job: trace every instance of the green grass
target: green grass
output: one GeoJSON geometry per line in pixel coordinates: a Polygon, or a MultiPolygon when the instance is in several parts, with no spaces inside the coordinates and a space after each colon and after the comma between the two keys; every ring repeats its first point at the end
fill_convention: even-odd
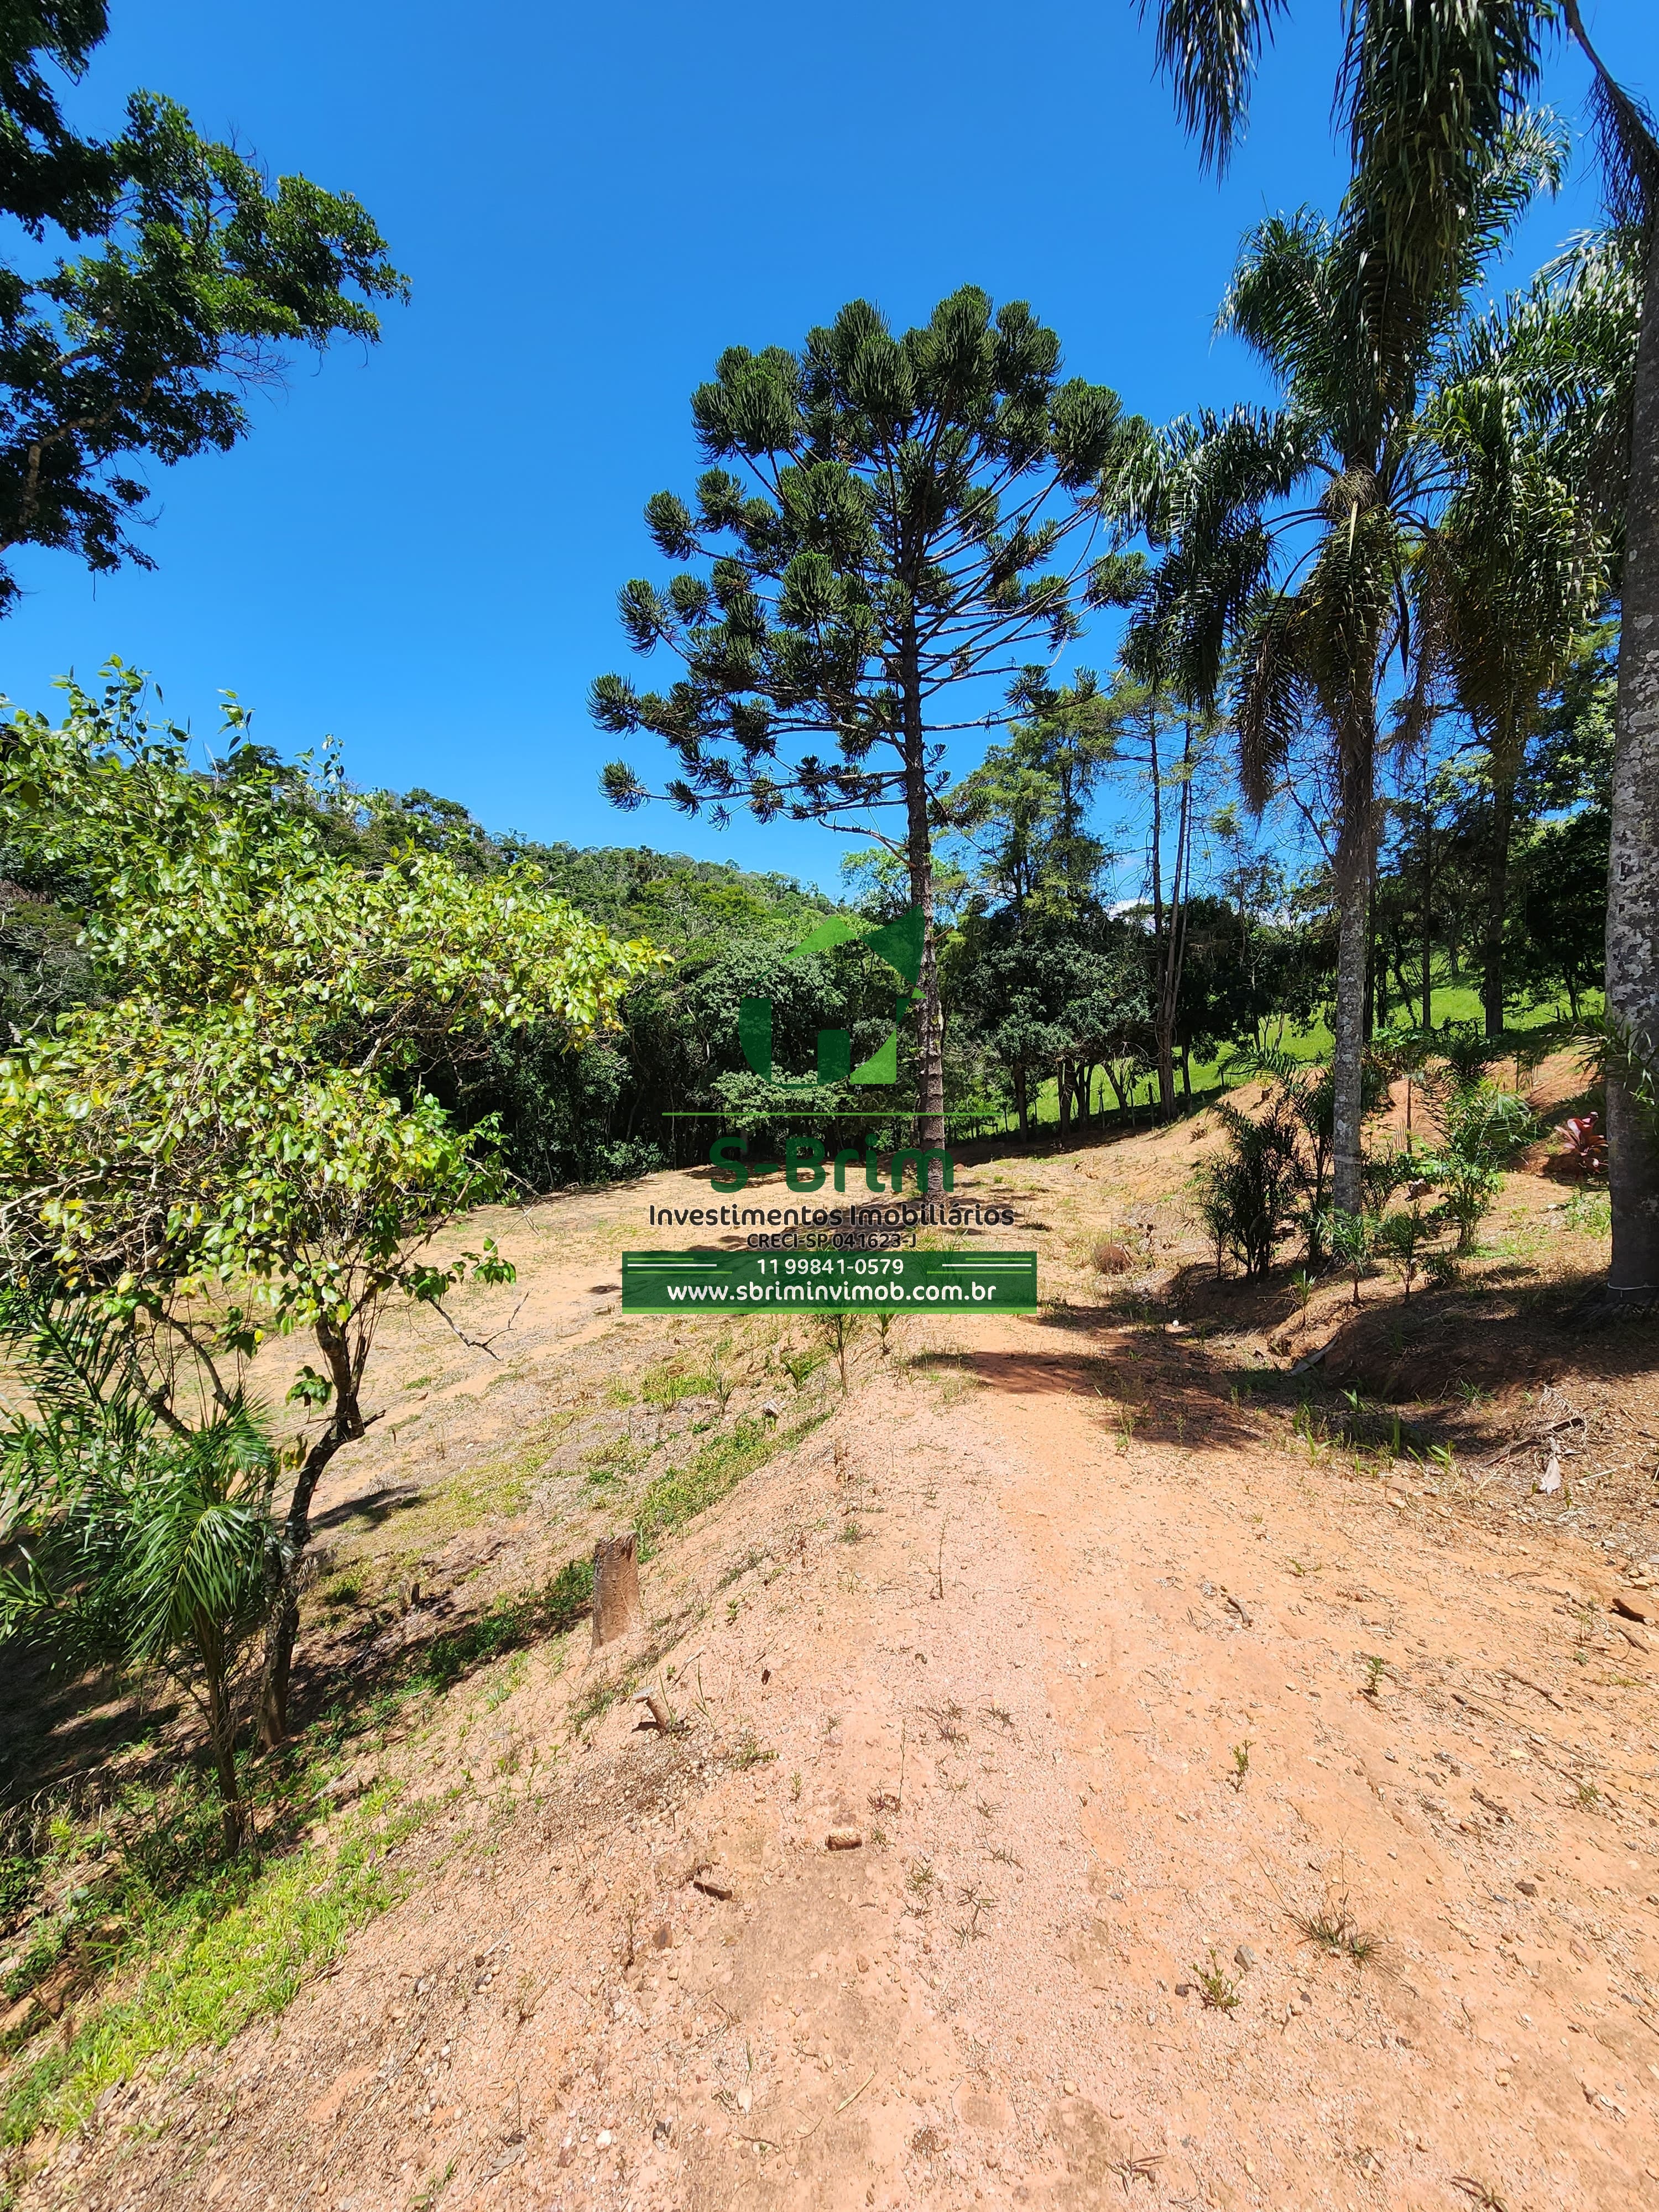
{"type": "Polygon", "coordinates": [[[0,2141],[17,2147],[44,2126],[63,2131],[83,2120],[101,2094],[158,2057],[199,2046],[222,2046],[254,2019],[282,2010],[313,1974],[339,1954],[349,1934],[401,1895],[405,1877],[384,1864],[388,1849],[420,1826],[431,1806],[419,1803],[394,1812],[398,1791],[388,1788],[364,1798],[336,1852],[313,1845],[256,1869],[250,1861],[243,1893],[220,1911],[212,1881],[174,1900],[155,1927],[137,1929],[126,1955],[148,1947],[161,1954],[118,1978],[114,1990],[85,2006],[66,2046],[56,2045],[19,2069],[0,2103],[0,2141]],[[374,1832],[380,1815],[387,1816],[384,1832],[374,1832]]]}
{"type": "Polygon", "coordinates": [[[720,1379],[714,1370],[700,1371],[685,1370],[674,1361],[662,1362],[647,1370],[639,1388],[642,1401],[669,1411],[687,1399],[717,1395],[720,1379]]]}
{"type": "Polygon", "coordinates": [[[761,1422],[740,1419],[729,1431],[713,1437],[685,1469],[672,1468],[647,1485],[641,1494],[635,1519],[642,1556],[648,1556],[655,1540],[723,1498],[744,1479],[777,1452],[799,1442],[827,1416],[818,1411],[786,1431],[781,1427],[770,1431],[761,1422]]]}
{"type": "MultiPolygon", "coordinates": [[[[1481,1000],[1476,986],[1436,984],[1431,994],[1431,1015],[1437,1026],[1450,1021],[1479,1023],[1482,1016],[1481,1000]]],[[[1319,1060],[1328,1054],[1334,1039],[1323,1022],[1304,1028],[1285,1027],[1283,1036],[1268,1040],[1294,1060],[1319,1060]]],[[[1225,1072],[1237,1048],[1230,1046],[1210,1058],[1193,1060],[1190,1071],[1194,1103],[1231,1087],[1225,1072]]],[[[1567,1008],[1563,1002],[1534,1006],[1510,1015],[1509,1026],[1512,1034],[1547,1029],[1567,1020],[1567,1008]]],[[[1058,1087],[1051,1078],[1034,1092],[1031,1119],[1033,1129],[1058,1127],[1058,1087]]],[[[1150,1073],[1132,1091],[1131,1105],[1133,1111],[1150,1110],[1157,1097],[1156,1073],[1150,1073]]],[[[1103,1103],[1115,1119],[1111,1091],[1097,1078],[1096,1103],[1103,1103]]],[[[1601,1003],[1596,994],[1585,994],[1580,1006],[1587,1014],[1601,1003]]],[[[1391,1018],[1408,1019],[1404,1009],[1391,1008],[1391,1018]]],[[[1182,1097],[1179,1064],[1176,1075],[1177,1098],[1182,1097]]]]}

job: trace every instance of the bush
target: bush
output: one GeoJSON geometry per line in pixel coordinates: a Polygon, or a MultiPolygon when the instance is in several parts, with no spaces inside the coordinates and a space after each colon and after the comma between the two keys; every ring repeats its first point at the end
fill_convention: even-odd
{"type": "Polygon", "coordinates": [[[1304,1181],[1297,1121],[1282,1096],[1256,1120],[1226,1101],[1216,1108],[1229,1139],[1230,1152],[1204,1163],[1194,1180],[1194,1208],[1216,1248],[1218,1275],[1224,1251],[1231,1249],[1249,1278],[1261,1275],[1271,1266],[1276,1244],[1287,1224],[1304,1181]]]}
{"type": "Polygon", "coordinates": [[[1538,1121],[1520,1096],[1483,1078],[1453,1087],[1442,1107],[1446,1152],[1461,1163],[1495,1171],[1510,1164],[1520,1152],[1540,1134],[1538,1121]]]}

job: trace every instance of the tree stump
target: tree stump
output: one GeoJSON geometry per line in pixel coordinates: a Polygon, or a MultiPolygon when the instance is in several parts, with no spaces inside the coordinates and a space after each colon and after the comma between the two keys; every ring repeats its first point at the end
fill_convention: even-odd
{"type": "Polygon", "coordinates": [[[641,1618],[635,1535],[631,1530],[620,1537],[599,1540],[595,1547],[592,1607],[592,1646],[596,1650],[624,1636],[641,1618]]]}

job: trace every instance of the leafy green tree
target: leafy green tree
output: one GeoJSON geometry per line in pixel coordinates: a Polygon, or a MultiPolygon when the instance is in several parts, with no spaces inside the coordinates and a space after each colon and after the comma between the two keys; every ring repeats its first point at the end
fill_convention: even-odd
{"type": "MultiPolygon", "coordinates": [[[[636,652],[666,651],[684,670],[666,691],[641,691],[615,673],[594,683],[591,705],[600,727],[622,737],[644,731],[667,741],[679,767],[663,794],[686,812],[746,805],[757,819],[818,820],[884,846],[905,863],[911,901],[924,915],[919,1086],[922,1145],[944,1141],[943,1046],[933,852],[948,738],[1007,719],[986,695],[1020,673],[1034,647],[1050,655],[1075,635],[1085,592],[1113,597],[1123,564],[1094,556],[1097,481],[1133,433],[1109,388],[1061,376],[1059,339],[1018,301],[995,310],[983,291],[967,286],[941,302],[927,324],[896,337],[874,306],[854,301],[799,349],[730,348],[691,402],[698,438],[709,463],[691,504],[666,491],[647,502],[647,522],[660,554],[683,567],[665,588],[635,579],[619,594],[620,617],[636,652]]],[[[605,770],[605,790],[618,806],[635,808],[651,794],[635,769],[618,761],[605,770]]]]}
{"type": "Polygon", "coordinates": [[[281,1540],[270,1509],[278,1459],[253,1411],[238,1393],[195,1428],[163,1425],[131,1358],[130,1338],[116,1317],[88,1301],[36,1300],[14,1288],[0,1305],[0,1334],[27,1401],[4,1412],[0,1449],[0,1638],[29,1634],[72,1664],[168,1674],[199,1704],[220,1791],[226,1847],[234,1852],[244,1840],[245,1818],[236,1758],[249,1684],[238,1681],[238,1660],[263,1627],[281,1540]]]}
{"type": "MultiPolygon", "coordinates": [[[[1640,269],[1644,307],[1625,448],[1614,472],[1626,519],[1621,596],[1627,642],[1621,658],[1613,788],[1607,945],[1608,1019],[1619,1045],[1609,1066],[1608,1121],[1613,1236],[1608,1297],[1644,1305],[1659,1297],[1659,1130],[1640,1101],[1659,1061],[1659,140],[1650,111],[1617,80],[1589,40],[1578,0],[1354,0],[1346,11],[1347,39],[1338,99],[1376,227],[1376,276],[1399,268],[1412,283],[1443,283],[1462,251],[1459,228],[1474,183],[1536,83],[1543,40],[1559,23],[1592,68],[1592,102],[1609,213],[1640,269]]],[[[1158,0],[1158,49],[1184,121],[1198,135],[1206,162],[1223,166],[1247,125],[1251,82],[1283,0],[1158,0]]]]}
{"type": "Polygon", "coordinates": [[[360,1389],[379,1314],[394,1296],[434,1304],[469,1270],[498,1280],[507,1272],[489,1250],[434,1262],[427,1249],[434,1232],[500,1187],[486,1147],[466,1140],[423,1084],[424,1067],[497,1030],[546,1024],[576,1046],[613,1023],[624,992],[663,957],[641,942],[620,943],[549,892],[527,865],[475,878],[440,854],[415,853],[374,874],[337,861],[258,757],[194,774],[182,734],[147,723],[139,679],[122,671],[100,700],[70,687],[64,723],[17,711],[0,734],[0,803],[10,841],[79,876],[83,934],[105,980],[103,998],[28,1034],[0,1065],[0,1252],[15,1277],[51,1294],[88,1298],[129,1329],[131,1361],[159,1420],[177,1436],[190,1427],[193,1401],[228,1408],[239,1365],[270,1332],[309,1334],[321,1364],[302,1369],[292,1395],[313,1407],[322,1426],[298,1465],[282,1532],[282,1593],[270,1648],[263,1726],[269,1741],[283,1734],[311,1498],[331,1457],[364,1431],[360,1389]]]}
{"type": "MultiPolygon", "coordinates": [[[[150,495],[141,469],[233,447],[251,427],[240,394],[277,374],[289,349],[380,335],[371,301],[403,297],[406,289],[371,218],[356,200],[289,175],[270,189],[255,163],[234,147],[203,139],[175,102],[141,91],[128,100],[125,130],[107,143],[81,139],[65,123],[42,64],[80,76],[106,29],[104,0],[9,0],[0,22],[0,207],[37,240],[53,230],[88,250],[59,255],[45,275],[0,265],[0,555],[25,544],[70,550],[95,573],[155,562],[127,535],[128,518],[150,495]]],[[[0,561],[0,613],[15,599],[17,580],[0,561]]]]}

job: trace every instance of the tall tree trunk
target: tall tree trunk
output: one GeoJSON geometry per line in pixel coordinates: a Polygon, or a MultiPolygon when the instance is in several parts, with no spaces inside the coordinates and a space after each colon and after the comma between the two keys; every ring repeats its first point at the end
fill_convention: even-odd
{"type": "Polygon", "coordinates": [[[1019,1133],[1023,1137],[1029,1134],[1029,1087],[1026,1068],[1021,1064],[1012,1070],[1019,1133]]]}
{"type": "Polygon", "coordinates": [[[1184,726],[1177,833],[1167,926],[1164,933],[1158,982],[1156,1035],[1160,1114],[1165,1123],[1175,1117],[1174,1040],[1178,1015],[1186,936],[1186,878],[1190,873],[1192,788],[1192,724],[1189,717],[1184,726]]]}
{"type": "Polygon", "coordinates": [[[1420,969],[1421,1027],[1425,1032],[1431,1027],[1432,900],[1433,888],[1432,829],[1425,775],[1423,824],[1424,852],[1420,969]]]}
{"type": "Polygon", "coordinates": [[[1482,951],[1482,1002],[1485,1035],[1490,1039],[1503,1036],[1504,1027],[1504,936],[1518,763],[1510,757],[1512,749],[1507,743],[1492,747],[1491,763],[1492,793],[1490,844],[1487,858],[1482,951]]]}
{"type": "Polygon", "coordinates": [[[267,1631],[259,1705],[259,1740],[264,1747],[275,1747],[286,1739],[293,1656],[300,1623],[300,1565],[311,1537],[310,1507],[322,1474],[339,1448],[365,1433],[358,1398],[362,1359],[368,1348],[366,1338],[356,1357],[343,1332],[319,1324],[316,1339],[328,1364],[334,1389],[333,1413],[326,1427],[307,1453],[296,1478],[282,1536],[280,1579],[267,1631]]]}
{"type": "MultiPolygon", "coordinates": [[[[1644,185],[1648,218],[1644,304],[1636,364],[1626,496],[1621,640],[1616,706],[1607,933],[1606,1004],[1624,1046],[1651,1068],[1659,1056],[1659,154],[1642,112],[1607,71],[1586,35],[1577,0],[1565,0],[1566,23],[1622,118],[1628,138],[1646,149],[1644,185]]],[[[1609,1069],[1607,1112],[1612,1226],[1608,1297],[1620,1304],[1639,1307],[1659,1300],[1659,1137],[1631,1085],[1616,1069],[1609,1069]]]]}
{"type": "MultiPolygon", "coordinates": [[[[1636,370],[1612,787],[1606,978],[1607,1009],[1626,1046],[1651,1067],[1659,1058],[1659,209],[1650,221],[1644,303],[1636,370]]],[[[1631,1084],[1615,1069],[1608,1073],[1607,1119],[1613,1240],[1608,1293],[1620,1302],[1638,1305],[1659,1299],[1659,1137],[1631,1084]]]]}
{"type": "Polygon", "coordinates": [[[1153,951],[1155,981],[1155,1046],[1160,1108],[1166,1121],[1173,1113],[1173,1070],[1171,1044],[1167,1019],[1167,981],[1173,913],[1166,925],[1162,889],[1162,789],[1158,736],[1158,703],[1155,696],[1147,708],[1148,756],[1152,792],[1151,878],[1153,915],[1153,951]]]}
{"type": "MultiPolygon", "coordinates": [[[[909,632],[901,659],[907,818],[907,853],[912,904],[921,910],[924,927],[921,982],[921,1001],[919,1045],[919,1133],[922,1150],[943,1147],[945,1138],[942,1062],[943,1028],[934,921],[934,875],[927,776],[927,749],[914,630],[909,632]]],[[[927,1187],[929,1193],[943,1194],[942,1164],[937,1159],[928,1162],[927,1187]]]]}
{"type": "Polygon", "coordinates": [[[1334,1099],[1332,1200],[1343,1212],[1358,1213],[1363,1205],[1362,1151],[1363,1088],[1368,969],[1370,965],[1372,822],[1372,734],[1369,726],[1363,732],[1349,734],[1341,771],[1341,816],[1335,861],[1339,921],[1338,968],[1333,1058],[1334,1099]]]}

